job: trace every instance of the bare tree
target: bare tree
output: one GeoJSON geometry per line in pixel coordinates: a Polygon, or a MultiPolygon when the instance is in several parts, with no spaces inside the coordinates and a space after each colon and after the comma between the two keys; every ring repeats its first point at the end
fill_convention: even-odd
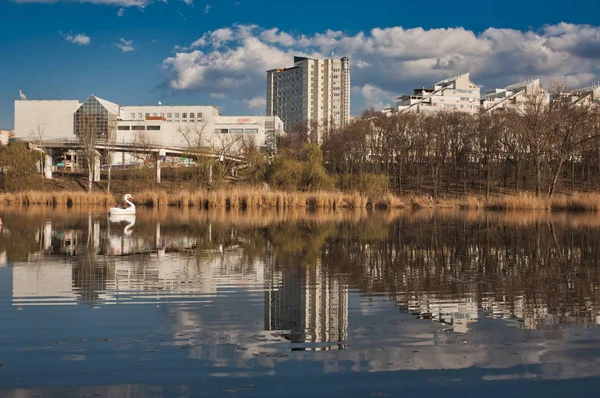
{"type": "Polygon", "coordinates": [[[42,143],[45,136],[45,125],[37,125],[36,129],[34,130],[32,135],[33,141],[38,147],[42,143]]]}
{"type": "Polygon", "coordinates": [[[94,169],[96,158],[96,151],[98,140],[99,127],[98,124],[98,117],[93,114],[87,114],[81,111],[76,118],[77,135],[81,146],[81,151],[85,161],[88,172],[88,192],[91,192],[94,178],[94,169]]]}
{"type": "Polygon", "coordinates": [[[178,127],[177,131],[183,139],[186,145],[186,153],[187,157],[192,159],[195,163],[196,167],[195,179],[197,184],[206,183],[210,181],[210,175],[214,161],[210,157],[210,146],[205,137],[205,133],[206,123],[187,123],[178,127]]]}
{"type": "Polygon", "coordinates": [[[214,134],[213,138],[209,143],[212,152],[217,160],[212,175],[213,180],[218,184],[222,181],[227,173],[232,171],[233,167],[236,162],[235,155],[238,149],[244,150],[244,138],[243,134],[214,134]]]}
{"type": "Polygon", "coordinates": [[[107,187],[106,191],[110,195],[112,176],[112,166],[114,158],[116,143],[117,134],[116,133],[117,127],[116,118],[110,118],[108,122],[108,126],[107,133],[105,151],[105,160],[107,165],[108,177],[107,187]]]}

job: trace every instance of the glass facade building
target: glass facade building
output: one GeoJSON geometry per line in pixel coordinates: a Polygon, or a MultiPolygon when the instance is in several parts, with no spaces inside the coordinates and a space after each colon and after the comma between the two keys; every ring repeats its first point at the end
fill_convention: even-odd
{"type": "Polygon", "coordinates": [[[77,135],[86,134],[94,134],[97,139],[104,140],[109,138],[109,136],[113,136],[116,129],[117,114],[107,109],[117,105],[110,103],[104,104],[99,99],[92,95],[81,106],[75,113],[75,129],[77,135]]]}

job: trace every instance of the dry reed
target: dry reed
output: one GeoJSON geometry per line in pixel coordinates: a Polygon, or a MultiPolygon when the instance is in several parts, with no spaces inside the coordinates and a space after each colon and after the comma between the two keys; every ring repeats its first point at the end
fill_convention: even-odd
{"type": "MultiPolygon", "coordinates": [[[[138,206],[157,207],[169,206],[236,209],[267,208],[287,209],[294,208],[321,209],[364,208],[393,209],[457,209],[480,210],[502,210],[506,211],[529,210],[600,211],[600,193],[579,193],[571,195],[556,195],[549,199],[545,197],[537,197],[532,193],[524,193],[513,195],[504,195],[487,198],[475,195],[439,198],[435,199],[428,195],[410,195],[398,196],[388,193],[377,198],[369,198],[357,192],[326,191],[304,192],[290,192],[252,188],[231,188],[211,191],[201,189],[192,192],[180,191],[169,193],[159,189],[133,192],[134,201],[138,206]]],[[[117,202],[114,196],[98,192],[89,193],[83,192],[49,192],[28,191],[17,193],[0,193],[0,204],[25,206],[32,205],[63,206],[83,206],[87,205],[110,206],[117,202]]]]}
{"type": "Polygon", "coordinates": [[[4,193],[0,194],[0,203],[7,205],[27,206],[32,205],[63,206],[87,206],[91,205],[96,206],[109,206],[115,204],[115,200],[114,196],[104,193],[95,192],[91,193],[83,192],[52,192],[27,191],[16,193],[4,193]]]}

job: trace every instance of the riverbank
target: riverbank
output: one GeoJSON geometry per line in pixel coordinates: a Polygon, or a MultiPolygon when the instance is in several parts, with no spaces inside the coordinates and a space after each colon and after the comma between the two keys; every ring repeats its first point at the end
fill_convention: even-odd
{"type": "MultiPolygon", "coordinates": [[[[204,190],[168,192],[160,189],[133,191],[134,202],[139,206],[155,207],[174,206],[180,207],[225,208],[243,209],[250,208],[310,208],[331,209],[354,208],[407,209],[441,208],[446,209],[495,210],[554,210],[577,211],[600,211],[600,193],[557,194],[551,198],[537,197],[532,193],[508,194],[486,198],[480,195],[469,195],[450,197],[433,198],[427,195],[409,195],[399,196],[387,194],[377,198],[371,198],[360,194],[335,191],[291,192],[238,187],[221,189],[210,191],[204,190]]],[[[12,206],[30,206],[34,205],[57,206],[112,206],[121,201],[120,197],[100,192],[61,191],[45,192],[31,190],[17,193],[0,193],[0,204],[12,206]]]]}

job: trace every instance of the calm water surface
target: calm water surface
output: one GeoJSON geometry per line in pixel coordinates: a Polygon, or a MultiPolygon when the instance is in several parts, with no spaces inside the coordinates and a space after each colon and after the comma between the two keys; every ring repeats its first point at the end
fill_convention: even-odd
{"type": "Polygon", "coordinates": [[[600,216],[586,214],[426,212],[237,212],[166,209],[140,210],[134,218],[110,219],[100,210],[4,209],[0,213],[5,225],[0,234],[0,397],[160,397],[217,396],[327,397],[464,396],[562,396],[575,393],[596,393],[600,386],[600,216]]]}

